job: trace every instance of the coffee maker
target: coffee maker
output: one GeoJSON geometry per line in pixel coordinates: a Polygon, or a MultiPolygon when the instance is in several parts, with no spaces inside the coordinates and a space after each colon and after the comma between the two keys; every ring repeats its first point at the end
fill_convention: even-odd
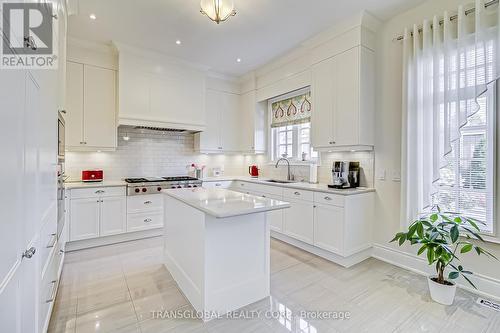
{"type": "Polygon", "coordinates": [[[344,189],[351,188],[355,188],[360,186],[360,167],[359,162],[335,161],[332,167],[332,173],[333,185],[329,185],[330,188],[344,189]]]}

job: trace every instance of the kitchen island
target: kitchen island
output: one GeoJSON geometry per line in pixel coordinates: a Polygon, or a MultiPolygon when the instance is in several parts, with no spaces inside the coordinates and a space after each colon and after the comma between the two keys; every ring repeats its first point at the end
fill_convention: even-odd
{"type": "Polygon", "coordinates": [[[198,189],[181,189],[163,190],[164,198],[164,261],[167,268],[196,311],[204,313],[204,321],[235,310],[269,296],[270,290],[270,230],[266,212],[291,207],[286,202],[244,194],[229,190],[197,188],[198,189]]]}

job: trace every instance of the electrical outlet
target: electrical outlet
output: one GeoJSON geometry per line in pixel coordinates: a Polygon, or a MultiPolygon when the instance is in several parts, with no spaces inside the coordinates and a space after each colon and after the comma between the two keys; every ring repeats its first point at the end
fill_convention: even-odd
{"type": "Polygon", "coordinates": [[[401,180],[401,172],[398,170],[394,170],[392,173],[392,180],[395,182],[400,182],[401,180]]]}

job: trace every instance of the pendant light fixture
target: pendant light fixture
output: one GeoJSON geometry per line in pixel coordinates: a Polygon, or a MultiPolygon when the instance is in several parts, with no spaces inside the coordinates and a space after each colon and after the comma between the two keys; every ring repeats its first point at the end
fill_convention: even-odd
{"type": "Polygon", "coordinates": [[[226,20],[231,16],[236,15],[236,11],[234,8],[234,4],[233,0],[201,0],[200,6],[201,8],[200,12],[218,24],[226,20]]]}

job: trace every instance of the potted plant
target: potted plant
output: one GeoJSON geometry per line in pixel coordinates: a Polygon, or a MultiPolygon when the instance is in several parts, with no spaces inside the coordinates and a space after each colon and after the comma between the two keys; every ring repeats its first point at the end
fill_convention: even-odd
{"type": "Polygon", "coordinates": [[[398,232],[390,242],[397,242],[401,247],[405,242],[420,246],[416,255],[421,255],[425,253],[429,265],[435,265],[437,275],[428,277],[428,282],[431,298],[438,303],[449,305],[453,303],[456,290],[456,283],[452,281],[462,276],[473,288],[477,289],[469,278],[473,273],[464,269],[462,265],[455,263],[460,260],[457,255],[473,251],[479,255],[483,254],[492,258],[497,259],[494,255],[477,245],[478,242],[485,242],[479,233],[480,229],[478,224],[485,225],[481,221],[452,212],[442,212],[438,206],[428,214],[424,215],[410,225],[407,232],[398,232]],[[449,272],[446,279],[445,272],[449,272]]]}

